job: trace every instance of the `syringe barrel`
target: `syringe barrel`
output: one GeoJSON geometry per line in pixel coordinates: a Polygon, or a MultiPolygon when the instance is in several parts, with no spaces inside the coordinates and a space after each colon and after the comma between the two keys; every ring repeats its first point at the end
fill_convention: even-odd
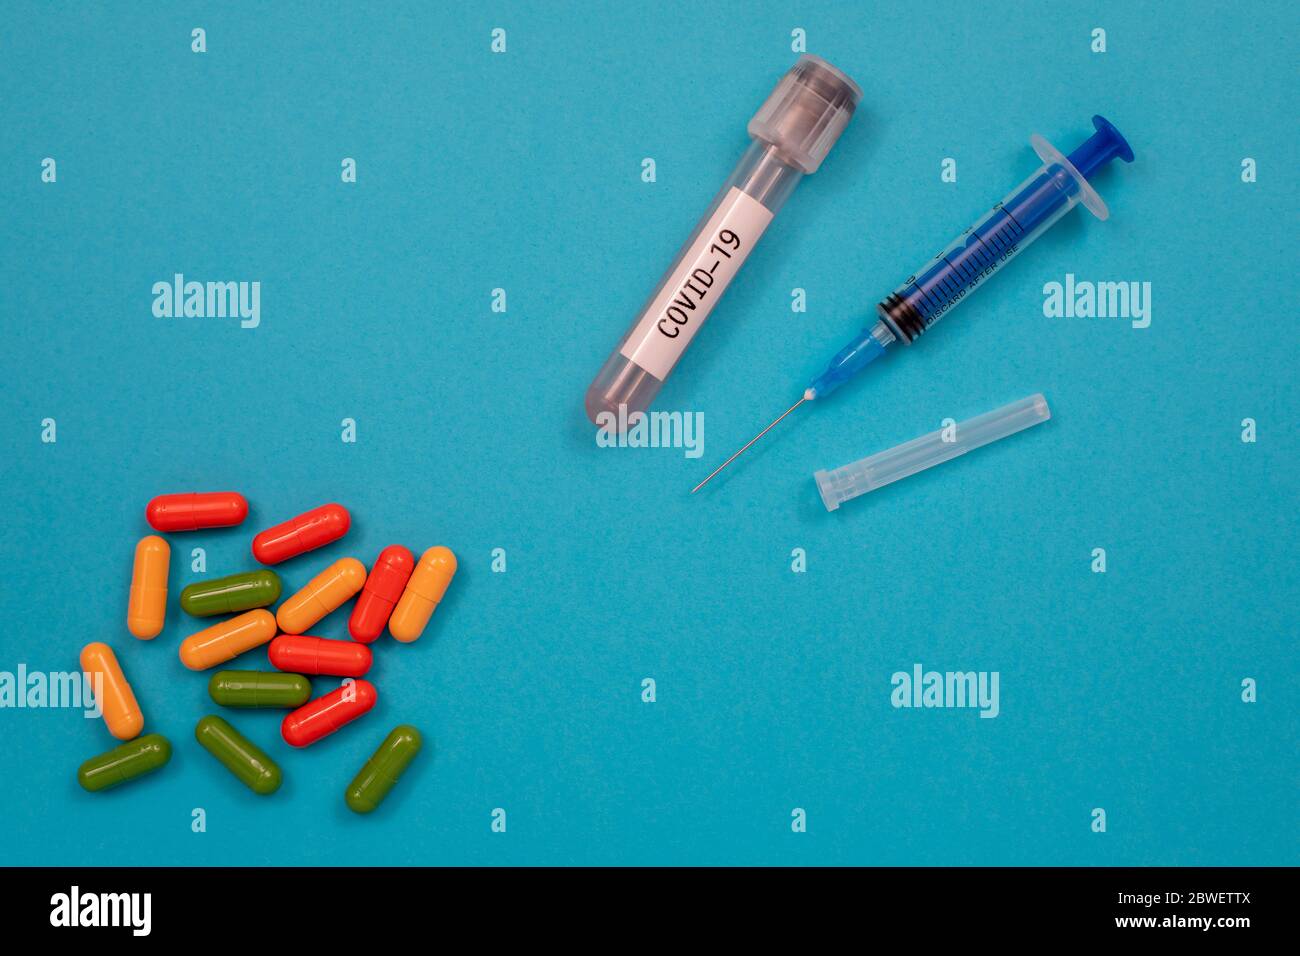
{"type": "Polygon", "coordinates": [[[753,141],[685,243],[630,328],[589,387],[585,403],[588,416],[597,426],[626,421],[629,415],[648,409],[656,394],[771,221],[804,175],[816,171],[854,112],[862,91],[845,74],[818,57],[805,55],[787,72],[747,127],[753,141]]]}
{"type": "Polygon", "coordinates": [[[1046,163],[979,221],[967,229],[921,269],[917,271],[876,307],[880,316],[903,343],[910,343],[1051,227],[1083,197],[1078,176],[1063,163],[1046,163]]]}

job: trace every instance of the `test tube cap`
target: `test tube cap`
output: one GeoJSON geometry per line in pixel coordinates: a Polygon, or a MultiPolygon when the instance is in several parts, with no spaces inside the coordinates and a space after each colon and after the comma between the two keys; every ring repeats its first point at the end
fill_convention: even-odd
{"type": "Polygon", "coordinates": [[[951,429],[941,429],[833,470],[816,472],[814,477],[827,511],[835,511],[843,502],[956,457],[1049,419],[1051,413],[1043,394],[1034,394],[956,425],[951,429]]]}
{"type": "Polygon", "coordinates": [[[782,78],[748,125],[749,135],[772,145],[783,160],[807,173],[816,172],[850,120],[862,95],[859,86],[839,69],[817,56],[805,53],[782,78]]]}

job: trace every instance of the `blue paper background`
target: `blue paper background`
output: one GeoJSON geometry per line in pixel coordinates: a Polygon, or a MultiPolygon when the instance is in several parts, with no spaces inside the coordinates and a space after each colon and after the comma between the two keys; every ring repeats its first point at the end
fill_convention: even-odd
{"type": "MultiPolygon", "coordinates": [[[[79,791],[74,768],[114,743],[101,724],[68,710],[0,710],[0,862],[27,864],[575,863],[952,864],[1292,864],[1297,862],[1295,106],[1295,8],[1292,4],[1060,5],[759,3],[629,5],[83,5],[12,4],[0,41],[3,76],[3,496],[0,669],[72,670],[86,641],[113,643],[146,711],[147,726],[175,742],[173,764],[150,778],[99,796],[79,791]],[[283,764],[288,782],[273,799],[256,799],[194,743],[192,726],[215,706],[175,649],[198,626],[173,604],[162,636],[139,643],[123,627],[132,550],[153,494],[228,488],[244,491],[254,512],[243,528],[172,538],[172,595],[191,580],[189,548],[205,547],[210,576],[248,569],[252,533],[326,500],[346,502],[356,523],[347,539],[281,567],[292,590],[337,556],[446,543],[460,555],[460,573],[422,641],[376,644],[377,712],[302,753],[279,741],[279,712],[226,714],[283,764]],[[597,449],[581,409],[584,390],[747,143],[744,125],[790,63],[792,28],[864,87],[862,108],[820,172],[799,187],[661,394],[658,407],[705,412],[705,452],[597,449]],[[1097,178],[1113,218],[1102,224],[1079,209],[921,342],[786,426],[699,497],[685,492],[793,397],[889,290],[1036,168],[1030,132],[1072,150],[1097,111],[1117,123],[1138,155],[1097,178]],[[1053,404],[1051,423],[826,514],[810,475],[1038,390],[1053,404]],[[890,674],[914,665],[1001,673],[1001,716],[890,707],[890,674]],[[153,318],[151,285],[179,271],[193,280],[260,280],[263,322],[153,318]],[[392,725],[417,723],[431,744],[378,814],[360,819],[343,807],[342,788],[392,725]],[[1065,277],[1152,283],[1151,328],[1117,320],[1044,318],[1041,287],[1065,277]],[[508,30],[508,53],[489,52],[491,28],[508,30]],[[340,182],[341,158],[357,158],[358,183],[340,182]],[[57,419],[58,443],[40,443],[42,418],[57,419]],[[940,182],[942,158],[958,159],[958,182],[940,182]],[[1107,549],[1108,573],[1090,572],[1092,548],[1107,549]],[[358,443],[339,441],[344,417],[358,420],[358,443]],[[58,160],[58,183],[39,181],[45,156],[58,160]],[[1258,160],[1258,183],[1241,182],[1242,158],[1258,160]],[[1092,28],[1106,28],[1108,52],[1089,51],[1092,28]],[[194,26],[206,28],[208,53],[190,52],[194,26]],[[1244,417],[1258,420],[1258,442],[1239,440],[1244,417]],[[508,313],[490,311],[495,287],[508,290],[508,313]],[[1245,677],[1259,681],[1258,703],[1241,702],[1245,677]],[[642,158],[656,159],[658,182],[640,181],[642,158]],[[807,289],[808,312],[791,313],[794,287],[807,289]],[[492,549],[506,549],[508,572],[490,572],[492,549]],[[641,702],[642,678],[657,680],[657,703],[641,702]],[[1107,833],[1090,832],[1094,807],[1107,810],[1107,833]],[[495,807],[508,811],[507,833],[490,832],[495,807]],[[791,832],[794,807],[808,812],[807,833],[791,832]],[[792,549],[807,551],[807,573],[791,572],[792,549]]],[[[346,611],[312,631],[343,637],[346,611]]]]}

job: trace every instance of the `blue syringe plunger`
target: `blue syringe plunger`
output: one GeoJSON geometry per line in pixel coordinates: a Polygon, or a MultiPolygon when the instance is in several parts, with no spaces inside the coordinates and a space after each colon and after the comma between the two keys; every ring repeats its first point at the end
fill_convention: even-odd
{"type": "Polygon", "coordinates": [[[1106,119],[1100,115],[1093,115],[1092,120],[1096,132],[1069,154],[1068,158],[1071,164],[1086,178],[1091,179],[1093,173],[1113,159],[1118,158],[1131,163],[1134,158],[1133,151],[1121,133],[1106,119]]]}

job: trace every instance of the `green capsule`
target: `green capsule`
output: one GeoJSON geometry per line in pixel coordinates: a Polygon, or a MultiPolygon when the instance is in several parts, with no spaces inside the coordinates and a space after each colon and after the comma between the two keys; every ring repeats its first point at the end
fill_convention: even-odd
{"type": "Polygon", "coordinates": [[[280,787],[282,780],[281,770],[270,757],[231,726],[227,721],[216,715],[207,715],[198,722],[195,732],[197,741],[249,788],[259,795],[270,795],[280,787]]]}
{"type": "Polygon", "coordinates": [[[273,671],[222,670],[214,674],[209,683],[209,695],[219,705],[235,708],[295,708],[306,702],[311,695],[311,685],[309,679],[303,675],[273,671]]]}
{"type": "Polygon", "coordinates": [[[358,813],[369,813],[380,805],[422,746],[422,735],[414,726],[400,725],[391,732],[353,780],[345,794],[345,800],[350,809],[358,813]]]}
{"type": "Polygon", "coordinates": [[[187,585],[181,592],[180,601],[183,610],[193,616],[204,617],[241,612],[271,605],[280,597],[282,587],[280,577],[271,570],[263,569],[187,585]]]}
{"type": "Polygon", "coordinates": [[[160,768],[169,761],[171,754],[171,744],[159,734],[149,734],[127,742],[82,764],[78,772],[78,782],[88,792],[97,792],[114,787],[160,768]]]}

